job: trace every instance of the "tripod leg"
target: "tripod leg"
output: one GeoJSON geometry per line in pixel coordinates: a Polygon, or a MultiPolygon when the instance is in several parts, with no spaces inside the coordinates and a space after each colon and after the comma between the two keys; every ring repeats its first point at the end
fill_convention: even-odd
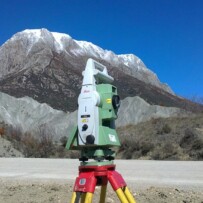
{"type": "Polygon", "coordinates": [[[75,203],[76,196],[76,192],[73,192],[71,200],[71,203],[75,203]]]}
{"type": "Polygon", "coordinates": [[[124,187],[123,191],[127,198],[129,202],[130,203],[136,203],[136,202],[133,196],[129,190],[127,186],[125,187],[124,187]]]}
{"type": "Polygon", "coordinates": [[[108,185],[102,185],[101,188],[100,200],[99,203],[105,203],[106,194],[107,186],[108,185]]]}
{"type": "Polygon", "coordinates": [[[71,203],[79,203],[80,200],[81,192],[73,192],[72,199],[71,198],[71,203]]]}
{"type": "Polygon", "coordinates": [[[93,193],[87,192],[85,196],[85,200],[84,203],[92,203],[93,193]]]}
{"type": "Polygon", "coordinates": [[[81,202],[82,203],[84,203],[85,202],[86,194],[87,193],[82,193],[81,202]]]}
{"type": "Polygon", "coordinates": [[[121,202],[122,203],[129,203],[129,202],[126,197],[122,189],[123,188],[119,188],[115,191],[117,195],[121,202]]]}

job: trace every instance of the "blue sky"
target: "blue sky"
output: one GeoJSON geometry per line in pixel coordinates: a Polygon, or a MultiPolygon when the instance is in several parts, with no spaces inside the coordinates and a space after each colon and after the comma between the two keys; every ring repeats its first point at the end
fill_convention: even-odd
{"type": "Polygon", "coordinates": [[[186,97],[193,97],[191,96],[203,97],[203,0],[104,0],[1,0],[0,7],[0,46],[14,34],[25,29],[46,28],[51,31],[66,33],[75,39],[89,41],[107,50],[111,50],[117,54],[124,54],[131,53],[136,55],[141,58],[148,68],[155,72],[161,81],[168,84],[177,94],[186,97]]]}

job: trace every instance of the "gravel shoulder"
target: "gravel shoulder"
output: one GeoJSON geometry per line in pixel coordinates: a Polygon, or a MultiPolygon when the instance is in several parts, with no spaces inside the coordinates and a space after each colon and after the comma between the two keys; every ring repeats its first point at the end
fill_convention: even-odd
{"type": "MultiPolygon", "coordinates": [[[[70,202],[75,177],[77,176],[79,163],[78,160],[66,159],[36,159],[14,158],[0,158],[0,203],[16,203],[14,202],[27,203],[70,202]]],[[[177,203],[203,203],[203,174],[202,170],[203,166],[203,162],[183,161],[180,162],[174,161],[122,160],[116,160],[117,171],[122,174],[137,202],[166,203],[172,202],[177,203]]],[[[106,202],[111,203],[115,203],[119,202],[115,193],[108,184],[108,189],[106,202]]],[[[100,189],[99,187],[95,189],[94,202],[98,202],[100,189]]]]}
{"type": "MultiPolygon", "coordinates": [[[[61,203],[70,202],[72,193],[73,185],[71,182],[67,183],[59,181],[36,181],[10,180],[1,179],[0,190],[0,203],[13,203],[17,202],[24,203],[51,203],[49,202],[57,203],[61,203]]],[[[135,188],[130,188],[131,191],[137,202],[144,203],[197,203],[203,203],[203,192],[191,190],[184,190],[173,187],[148,187],[150,188],[140,189],[136,190],[135,188]]],[[[119,201],[115,193],[109,185],[108,186],[106,201],[108,203],[118,203],[119,201]]],[[[98,186],[95,191],[93,202],[98,202],[99,200],[100,189],[98,186]]]]}

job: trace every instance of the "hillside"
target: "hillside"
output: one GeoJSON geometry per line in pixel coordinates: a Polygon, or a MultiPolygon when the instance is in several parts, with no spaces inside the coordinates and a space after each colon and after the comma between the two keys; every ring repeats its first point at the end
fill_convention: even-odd
{"type": "MultiPolygon", "coordinates": [[[[118,118],[116,121],[117,129],[122,145],[118,152],[118,158],[137,159],[183,159],[202,160],[201,153],[202,148],[201,143],[202,136],[201,135],[203,123],[203,117],[201,114],[197,116],[174,107],[164,107],[155,105],[151,105],[139,97],[126,97],[121,103],[118,114],[118,118]],[[190,142],[185,144],[188,138],[190,142]],[[199,142],[200,146],[194,144],[199,142]],[[187,137],[189,132],[189,138],[187,137]]],[[[4,129],[3,139],[1,139],[0,145],[3,150],[0,154],[0,156],[20,156],[18,151],[26,157],[78,157],[78,153],[72,152],[68,152],[64,147],[71,130],[76,123],[77,112],[69,113],[65,113],[61,111],[53,109],[46,104],[41,104],[34,100],[27,97],[18,99],[0,92],[0,129],[4,129]]]]}
{"type": "MultiPolygon", "coordinates": [[[[118,134],[122,144],[118,152],[118,158],[137,159],[148,159],[193,160],[203,160],[203,114],[192,114],[177,108],[171,107],[166,107],[151,105],[139,97],[128,97],[121,102],[121,106],[118,113],[118,118],[116,121],[118,134]]],[[[0,145],[2,150],[0,156],[20,156],[19,153],[26,157],[78,157],[77,153],[73,152],[69,152],[64,148],[71,130],[76,123],[77,112],[69,113],[65,113],[61,111],[53,109],[46,104],[41,104],[28,97],[18,99],[0,92],[0,125],[1,133],[4,139],[1,139],[0,145]]]]}
{"type": "MultiPolygon", "coordinates": [[[[49,135],[54,141],[58,141],[64,136],[68,137],[73,126],[77,124],[77,111],[70,113],[66,113],[62,111],[54,109],[46,104],[42,104],[29,97],[17,98],[8,95],[0,92],[0,122],[7,124],[7,129],[9,125],[14,131],[15,128],[18,133],[23,134],[28,133],[32,135],[36,138],[40,138],[44,134],[49,135]]],[[[118,112],[118,118],[116,121],[116,126],[123,126],[131,124],[135,124],[151,119],[149,118],[166,117],[184,115],[187,113],[180,109],[173,107],[164,107],[155,105],[151,105],[145,101],[141,98],[137,96],[138,97],[128,97],[121,101],[121,105],[118,112]]]]}
{"type": "MultiPolygon", "coordinates": [[[[130,125],[123,127],[118,127],[117,130],[121,143],[121,147],[117,149],[117,159],[144,159],[167,160],[203,160],[203,114],[196,115],[192,114],[182,117],[158,118],[152,118],[151,120],[136,124],[137,125],[130,125]]],[[[0,142],[1,149],[5,144],[6,140],[10,140],[9,149],[6,156],[44,157],[60,157],[79,158],[79,151],[68,151],[64,148],[68,138],[62,137],[57,144],[49,137],[41,137],[41,139],[36,139],[29,134],[16,134],[15,128],[12,134],[7,134],[3,136],[5,140],[0,142]]]]}
{"type": "Polygon", "coordinates": [[[135,159],[145,159],[168,160],[203,160],[203,114],[195,115],[194,114],[183,117],[179,117],[163,118],[152,119],[149,121],[140,123],[136,125],[130,125],[123,127],[117,128],[118,132],[122,145],[118,152],[118,158],[135,159]]]}

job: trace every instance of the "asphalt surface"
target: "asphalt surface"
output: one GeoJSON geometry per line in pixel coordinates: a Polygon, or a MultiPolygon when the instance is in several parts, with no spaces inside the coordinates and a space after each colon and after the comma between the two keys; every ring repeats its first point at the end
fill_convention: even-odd
{"type": "MultiPolygon", "coordinates": [[[[116,170],[121,173],[128,185],[138,188],[143,188],[153,186],[159,186],[174,187],[186,189],[192,189],[203,190],[203,161],[162,161],[140,160],[115,160],[114,162],[116,165],[116,170]]],[[[67,181],[73,183],[78,174],[79,161],[72,159],[47,159],[13,158],[0,158],[0,179],[16,180],[37,181],[53,180],[54,181],[67,181]]]]}

